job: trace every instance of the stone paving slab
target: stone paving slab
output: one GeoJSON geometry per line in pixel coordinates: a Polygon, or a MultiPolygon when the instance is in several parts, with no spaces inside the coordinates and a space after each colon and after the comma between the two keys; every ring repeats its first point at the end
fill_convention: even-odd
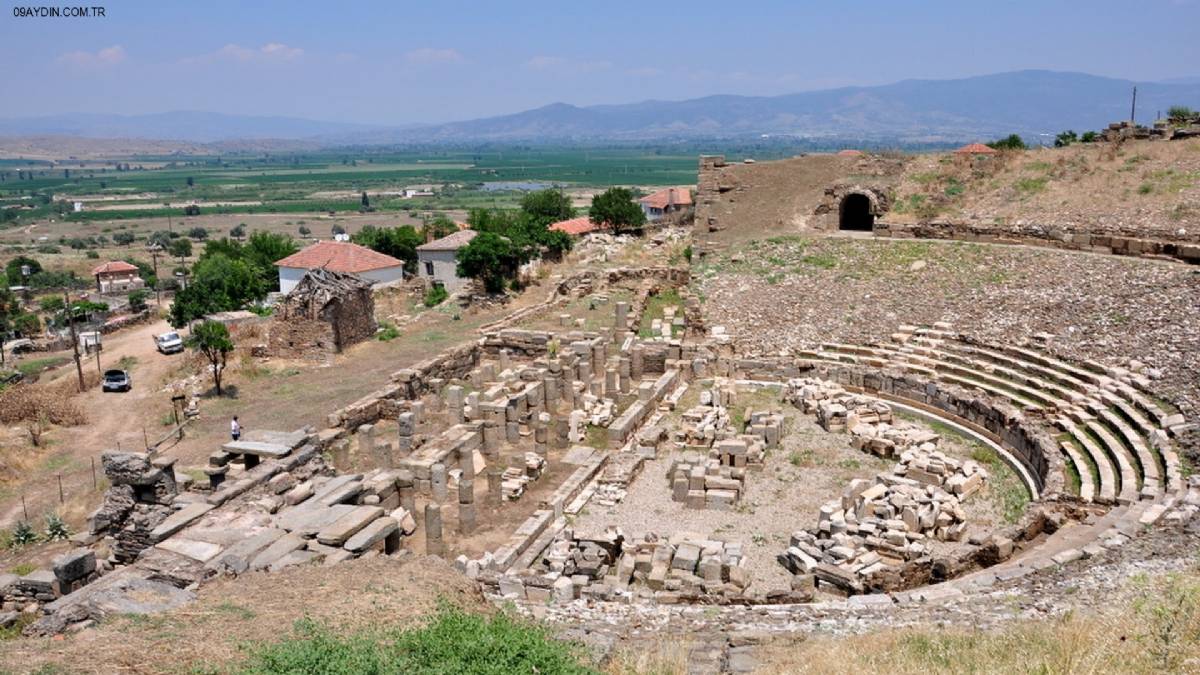
{"type": "Polygon", "coordinates": [[[151,531],[150,536],[152,542],[159,542],[181,530],[195,520],[212,510],[214,506],[207,503],[192,503],[170,515],[161,523],[151,531]]]}
{"type": "Polygon", "coordinates": [[[341,546],[346,543],[349,538],[383,515],[383,509],[377,506],[358,506],[353,508],[336,520],[322,528],[316,535],[317,542],[329,546],[341,546]]]}
{"type": "Polygon", "coordinates": [[[228,442],[221,446],[223,450],[230,453],[276,458],[284,456],[291,452],[292,447],[281,444],[242,440],[228,442]]]}
{"type": "Polygon", "coordinates": [[[155,545],[161,549],[180,554],[201,562],[207,562],[220,553],[224,548],[215,544],[178,537],[174,537],[155,545]]]}

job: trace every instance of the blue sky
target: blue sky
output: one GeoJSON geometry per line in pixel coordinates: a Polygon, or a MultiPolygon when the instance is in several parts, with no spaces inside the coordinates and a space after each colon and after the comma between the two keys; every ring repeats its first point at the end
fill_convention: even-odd
{"type": "Polygon", "coordinates": [[[196,110],[391,124],[447,121],[514,112],[559,101],[582,105],[696,97],[719,93],[768,95],[840,86],[880,84],[908,78],[950,78],[1030,68],[1079,71],[1140,81],[1200,75],[1200,0],[1088,1],[855,1],[629,2],[623,1],[427,2],[148,2],[88,0],[105,6],[105,18],[18,18],[7,2],[0,18],[0,57],[6,65],[0,117],[76,112],[135,113],[196,110]]]}

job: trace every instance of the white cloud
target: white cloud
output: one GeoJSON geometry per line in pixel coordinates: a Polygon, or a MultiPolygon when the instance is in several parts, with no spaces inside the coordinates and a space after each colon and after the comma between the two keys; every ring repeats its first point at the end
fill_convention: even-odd
{"type": "Polygon", "coordinates": [[[293,61],[298,59],[304,55],[303,49],[272,41],[257,48],[253,48],[231,43],[224,46],[214,52],[196,57],[184,58],[185,63],[209,63],[219,61],[234,61],[246,63],[254,62],[265,63],[277,63],[293,61]]]}
{"type": "Polygon", "coordinates": [[[540,55],[532,58],[525,62],[525,67],[532,70],[565,72],[570,73],[586,73],[606,70],[612,67],[612,62],[605,60],[574,60],[559,56],[540,55]]]}
{"type": "Polygon", "coordinates": [[[114,66],[126,60],[127,55],[125,50],[120,44],[101,49],[96,52],[78,51],[67,52],[59,56],[56,61],[61,64],[76,68],[85,69],[104,68],[114,66]]]}
{"type": "Polygon", "coordinates": [[[461,53],[452,48],[420,48],[405,52],[404,57],[407,62],[415,64],[437,64],[460,63],[465,60],[461,53]]]}
{"type": "Polygon", "coordinates": [[[627,70],[627,74],[638,77],[656,77],[661,75],[665,72],[662,69],[654,67],[640,67],[627,70]]]}

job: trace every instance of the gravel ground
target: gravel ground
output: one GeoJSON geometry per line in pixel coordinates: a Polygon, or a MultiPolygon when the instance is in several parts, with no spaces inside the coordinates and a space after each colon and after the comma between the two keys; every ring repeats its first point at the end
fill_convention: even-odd
{"type": "MultiPolygon", "coordinates": [[[[749,472],[745,498],[731,511],[695,510],[673,501],[666,476],[672,460],[683,451],[662,451],[658,459],[646,462],[622,503],[610,508],[591,503],[575,521],[576,529],[598,532],[611,525],[620,526],[629,537],[651,532],[664,536],[683,531],[744,544],[754,587],[759,590],[788,589],[791,576],[774,558],[786,548],[793,531],[816,526],[819,507],[827,501],[838,497],[852,478],[872,479],[878,472],[889,471],[895,464],[851,448],[848,434],[826,432],[814,420],[793,407],[780,404],[771,393],[738,392],[736,407],[773,408],[783,411],[785,423],[781,447],[768,453],[763,469],[749,472]]],[[[983,530],[1000,522],[1000,510],[985,491],[966,502],[968,520],[983,530]]],[[[941,445],[947,454],[962,459],[969,458],[973,446],[957,437],[945,437],[941,445]]],[[[670,424],[698,399],[699,386],[690,388],[674,415],[665,421],[670,424]]],[[[937,550],[949,553],[960,544],[940,543],[937,550]]]]}
{"type": "Polygon", "coordinates": [[[1020,342],[1041,331],[1054,335],[1050,348],[1064,358],[1093,359],[1115,366],[1129,366],[1132,359],[1142,363],[1159,396],[1177,405],[1192,420],[1200,415],[1200,274],[1195,267],[1137,259],[1020,247],[951,242],[779,237],[710,255],[695,272],[708,326],[725,325],[748,353],[776,354],[782,350],[809,348],[823,341],[881,341],[901,323],[928,325],[938,321],[950,321],[958,331],[991,341],[1020,342]]]}

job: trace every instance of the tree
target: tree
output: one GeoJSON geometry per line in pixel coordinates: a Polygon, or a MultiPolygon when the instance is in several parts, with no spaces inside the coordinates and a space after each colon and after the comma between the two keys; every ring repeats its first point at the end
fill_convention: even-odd
{"type": "Polygon", "coordinates": [[[245,260],[232,258],[222,253],[215,253],[203,256],[194,266],[188,286],[176,293],[170,312],[169,320],[173,327],[180,328],[197,319],[215,312],[238,310],[247,304],[265,297],[267,289],[256,270],[245,260]]]}
{"type": "Polygon", "coordinates": [[[208,231],[203,227],[192,227],[186,235],[192,239],[200,241],[208,239],[208,231]]]}
{"type": "Polygon", "coordinates": [[[451,219],[444,214],[440,214],[434,218],[423,226],[422,234],[425,241],[431,241],[443,238],[458,231],[458,225],[451,219]]]}
{"type": "Polygon", "coordinates": [[[278,269],[274,266],[276,262],[297,252],[298,248],[295,242],[289,235],[273,233],[262,231],[256,231],[250,235],[249,239],[244,248],[244,258],[256,271],[264,287],[274,290],[279,290],[278,281],[278,269]]]}
{"type": "Polygon", "coordinates": [[[0,366],[4,366],[4,344],[12,328],[12,321],[21,310],[16,295],[9,290],[9,285],[5,274],[0,273],[0,366]]]}
{"type": "Polygon", "coordinates": [[[535,222],[547,227],[557,222],[575,217],[576,213],[570,199],[561,190],[553,189],[548,189],[528,193],[521,199],[521,211],[526,214],[535,222]]]}
{"type": "Polygon", "coordinates": [[[194,328],[185,343],[192,349],[204,355],[211,365],[212,373],[217,396],[222,396],[222,377],[228,353],[233,350],[234,346],[227,328],[224,324],[216,321],[207,320],[194,328]]]}
{"type": "Polygon", "coordinates": [[[239,240],[245,237],[246,233],[246,226],[243,222],[239,224],[230,230],[230,236],[239,240]]]}
{"type": "Polygon", "coordinates": [[[406,225],[393,228],[385,228],[368,225],[363,227],[360,231],[350,238],[353,242],[403,261],[406,269],[409,273],[415,272],[417,259],[416,247],[424,243],[424,238],[411,226],[406,225]]]}
{"type": "Polygon", "coordinates": [[[136,240],[136,236],[131,232],[123,231],[114,233],[112,239],[117,245],[127,246],[131,244],[136,240]]]}
{"type": "Polygon", "coordinates": [[[36,259],[21,255],[14,258],[7,263],[5,269],[6,276],[11,284],[15,285],[24,284],[25,280],[22,274],[22,267],[27,265],[30,277],[44,270],[42,266],[36,259]]]}
{"type": "Polygon", "coordinates": [[[304,225],[300,225],[298,229],[298,234],[303,237],[308,237],[311,233],[311,229],[304,225]]]}
{"type": "Polygon", "coordinates": [[[1173,105],[1168,108],[1168,119],[1179,122],[1187,122],[1195,117],[1200,116],[1200,112],[1194,110],[1187,106],[1179,105],[1173,105]]]}
{"type": "Polygon", "coordinates": [[[520,253],[510,240],[494,232],[481,232],[467,245],[457,251],[457,274],[462,277],[472,278],[482,282],[486,291],[490,293],[499,293],[503,291],[506,279],[513,277],[522,262],[520,253]]]}
{"type": "Polygon", "coordinates": [[[986,144],[990,147],[999,150],[1023,150],[1027,147],[1022,138],[1017,134],[1011,134],[1008,136],[986,144]]]}
{"type": "Polygon", "coordinates": [[[192,254],[192,243],[190,239],[182,238],[171,241],[168,250],[171,255],[179,258],[181,263],[184,259],[192,254]]]}
{"type": "Polygon", "coordinates": [[[1098,134],[1094,131],[1085,131],[1080,137],[1080,142],[1089,143],[1095,142],[1098,138],[1098,134]]]}
{"type": "Polygon", "coordinates": [[[367,194],[364,190],[361,194],[360,203],[361,201],[361,209],[364,210],[370,209],[370,202],[367,194]]]}
{"type": "Polygon", "coordinates": [[[627,231],[638,231],[645,225],[646,221],[645,213],[634,200],[633,194],[629,189],[618,187],[613,187],[594,197],[589,214],[589,219],[594,223],[611,227],[615,234],[627,231]]]}
{"type": "Polygon", "coordinates": [[[184,216],[196,216],[200,215],[200,207],[195,204],[190,204],[184,207],[184,216]]]}
{"type": "Polygon", "coordinates": [[[345,228],[341,224],[335,223],[331,226],[331,233],[336,236],[337,235],[341,235],[346,233],[345,228]]]}
{"type": "Polygon", "coordinates": [[[186,186],[190,188],[194,186],[194,178],[190,176],[186,178],[186,186]]]}
{"type": "Polygon", "coordinates": [[[128,301],[131,309],[136,312],[139,312],[146,309],[149,292],[142,289],[141,289],[130,292],[128,296],[128,301]]]}
{"type": "Polygon", "coordinates": [[[154,232],[147,237],[147,245],[156,245],[164,249],[168,249],[172,241],[178,238],[179,234],[169,231],[164,231],[160,230],[154,232]]]}
{"type": "Polygon", "coordinates": [[[1068,130],[1057,134],[1055,141],[1055,147],[1065,147],[1070,145],[1078,140],[1076,133],[1072,130],[1068,130]]]}

